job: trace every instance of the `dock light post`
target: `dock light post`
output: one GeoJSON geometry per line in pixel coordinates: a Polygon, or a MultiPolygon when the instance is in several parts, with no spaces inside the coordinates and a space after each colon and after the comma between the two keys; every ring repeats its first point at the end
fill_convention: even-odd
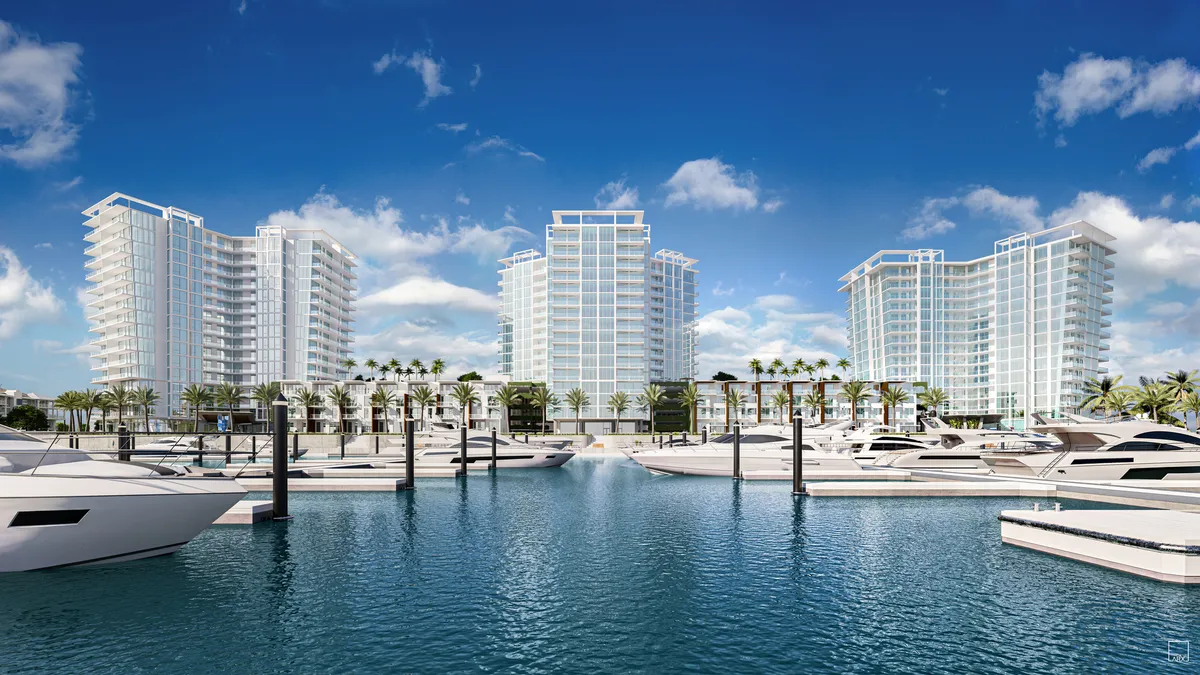
{"type": "Polygon", "coordinates": [[[119,452],[118,457],[119,461],[131,461],[132,440],[128,428],[124,423],[118,426],[118,446],[119,452]]]}
{"type": "Polygon", "coordinates": [[[733,477],[735,480],[740,478],[741,471],[740,466],[740,425],[735,425],[733,433],[733,477]]]}
{"type": "Polygon", "coordinates": [[[272,411],[274,430],[272,461],[272,494],[273,514],[274,520],[283,520],[292,518],[288,513],[287,425],[287,400],[281,393],[272,403],[272,411]]]}
{"type": "Polygon", "coordinates": [[[460,468],[462,472],[462,476],[465,478],[467,474],[467,428],[464,426],[460,428],[460,468]]]}
{"type": "Polygon", "coordinates": [[[494,427],[491,432],[491,455],[489,468],[493,471],[497,469],[497,431],[494,427]]]}
{"type": "Polygon", "coordinates": [[[793,418],[793,482],[792,491],[793,495],[799,495],[803,494],[802,445],[803,441],[803,430],[802,415],[798,412],[793,418]]]}
{"type": "Polygon", "coordinates": [[[405,485],[406,489],[414,489],[415,474],[414,470],[415,454],[415,421],[410,418],[405,421],[405,485]]]}

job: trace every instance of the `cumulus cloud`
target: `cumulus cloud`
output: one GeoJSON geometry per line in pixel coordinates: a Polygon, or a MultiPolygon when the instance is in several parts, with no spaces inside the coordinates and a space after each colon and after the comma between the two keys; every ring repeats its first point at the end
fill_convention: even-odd
{"type": "Polygon", "coordinates": [[[480,81],[482,76],[482,72],[480,64],[474,64],[474,74],[469,83],[470,88],[473,89],[477,86],[480,81]]]}
{"type": "Polygon", "coordinates": [[[503,217],[504,220],[511,223],[515,225],[519,224],[519,223],[515,215],[515,209],[511,206],[506,206],[505,211],[503,217]]]}
{"type": "Polygon", "coordinates": [[[1144,173],[1157,164],[1167,164],[1179,149],[1174,147],[1161,147],[1152,150],[1138,162],[1137,169],[1140,173],[1144,173]]]}
{"type": "Polygon", "coordinates": [[[639,192],[636,186],[627,186],[625,176],[619,179],[608,183],[603,186],[594,198],[597,208],[613,210],[627,210],[636,208],[639,200],[639,192]]]}
{"type": "Polygon", "coordinates": [[[499,310],[498,296],[486,294],[474,289],[456,285],[441,279],[422,277],[411,277],[362,298],[358,304],[365,310],[384,308],[432,307],[470,312],[495,313],[499,310]]]}
{"type": "Polygon", "coordinates": [[[448,123],[440,123],[436,124],[436,127],[441,130],[448,131],[456,134],[466,130],[469,125],[465,122],[457,123],[452,124],[448,123]]]}
{"type": "Polygon", "coordinates": [[[464,332],[447,330],[447,327],[437,322],[421,321],[403,321],[375,332],[361,333],[356,337],[355,352],[362,357],[383,360],[402,357],[406,360],[416,358],[428,363],[436,358],[441,358],[447,362],[450,375],[475,370],[485,375],[498,373],[497,360],[498,344],[493,331],[464,332]]]}
{"type": "Polygon", "coordinates": [[[100,351],[99,345],[94,345],[86,341],[66,348],[61,342],[52,340],[34,340],[32,344],[35,350],[52,354],[57,354],[74,356],[76,360],[83,364],[87,364],[92,356],[100,351]]]}
{"type": "Polygon", "coordinates": [[[394,51],[386,53],[373,63],[373,69],[376,74],[382,74],[394,65],[407,67],[416,73],[421,77],[424,88],[424,96],[418,106],[423,107],[435,98],[451,94],[453,89],[441,82],[444,65],[444,61],[435,60],[429,51],[416,51],[410,56],[406,57],[398,54],[394,51]]]}
{"type": "Polygon", "coordinates": [[[470,154],[477,154],[488,150],[504,153],[512,153],[522,157],[527,157],[538,161],[545,162],[544,158],[522,146],[507,139],[502,138],[498,136],[490,136],[490,137],[470,143],[464,149],[470,154]]]}
{"type": "Polygon", "coordinates": [[[755,173],[748,171],[739,174],[732,165],[726,164],[715,158],[692,160],[684,163],[664,185],[669,191],[664,203],[666,207],[689,204],[695,208],[708,210],[728,208],[750,210],[757,207],[759,190],[755,173]]]}
{"type": "Polygon", "coordinates": [[[774,198],[765,202],[762,206],[762,210],[767,213],[774,213],[780,209],[785,203],[782,199],[774,198]]]}
{"type": "Polygon", "coordinates": [[[480,263],[493,263],[511,251],[515,242],[534,238],[532,234],[523,228],[515,226],[504,226],[494,229],[489,229],[481,225],[477,224],[469,227],[462,228],[457,231],[455,240],[450,250],[455,253],[474,254],[480,263]]]}
{"type": "Polygon", "coordinates": [[[82,46],[74,43],[43,43],[36,36],[20,34],[13,25],[0,20],[0,158],[26,168],[44,165],[63,157],[77,141],[80,127],[68,119],[69,110],[77,94],[76,89],[80,79],[82,46]]]}
{"type": "Polygon", "coordinates": [[[1195,149],[1200,146],[1200,131],[1197,134],[1184,143],[1183,148],[1188,151],[1195,149]]]}
{"type": "Polygon", "coordinates": [[[953,196],[946,198],[925,198],[922,203],[920,211],[909,220],[908,225],[901,233],[902,238],[912,240],[920,240],[939,234],[943,234],[955,228],[957,224],[943,216],[943,211],[958,204],[959,200],[953,196]]]}
{"type": "Polygon", "coordinates": [[[464,205],[470,205],[470,198],[461,190],[456,193],[455,198],[455,202],[464,205]]]}
{"type": "Polygon", "coordinates": [[[1185,203],[1185,207],[1189,212],[1196,208],[1200,208],[1200,195],[1191,195],[1185,203]]]}
{"type": "Polygon", "coordinates": [[[965,207],[974,217],[986,217],[1011,223],[1017,231],[1035,231],[1044,228],[1044,221],[1038,214],[1040,206],[1038,200],[1031,196],[1008,196],[989,186],[973,187],[963,197],[925,198],[918,213],[913,216],[901,234],[904,239],[918,240],[948,232],[956,227],[956,223],[948,218],[944,212],[955,207],[965,207]]]}
{"type": "Polygon", "coordinates": [[[794,311],[802,308],[799,300],[791,296],[770,295],[760,297],[747,307],[726,306],[701,316],[696,324],[699,341],[698,358],[701,377],[707,377],[720,370],[746,376],[746,365],[751,358],[770,360],[779,357],[789,364],[797,358],[813,361],[822,357],[835,360],[847,344],[844,317],[837,313],[794,311]]]}
{"type": "Polygon", "coordinates": [[[736,289],[732,287],[725,288],[722,281],[717,281],[712,290],[713,295],[718,296],[732,296],[736,291],[736,289]]]}
{"type": "Polygon", "coordinates": [[[1175,198],[1173,194],[1165,194],[1160,200],[1159,204],[1160,208],[1164,209],[1168,209],[1176,202],[1175,198]]]}
{"type": "Polygon", "coordinates": [[[62,312],[63,304],[50,287],[34,279],[23,265],[14,251],[6,247],[0,246],[0,341],[5,341],[14,337],[27,325],[56,319],[62,312]]]}
{"type": "Polygon", "coordinates": [[[1035,94],[1035,111],[1041,124],[1051,117],[1064,127],[1073,126],[1083,115],[1096,114],[1114,107],[1121,118],[1144,112],[1166,114],[1200,101],[1200,71],[1181,58],[1171,59],[1156,63],[1126,58],[1109,59],[1090,53],[1085,53],[1067,66],[1061,74],[1044,71],[1038,80],[1038,88],[1035,94]]]}

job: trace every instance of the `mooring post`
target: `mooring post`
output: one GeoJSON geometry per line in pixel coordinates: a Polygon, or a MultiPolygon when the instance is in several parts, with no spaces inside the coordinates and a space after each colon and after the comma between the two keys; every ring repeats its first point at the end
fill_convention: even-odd
{"type": "Polygon", "coordinates": [[[380,439],[378,433],[375,437],[375,453],[376,455],[380,454],[380,439]]]}
{"type": "Polygon", "coordinates": [[[708,428],[706,425],[702,430],[702,437],[701,444],[707,444],[708,440],[708,428]]]}
{"type": "Polygon", "coordinates": [[[467,474],[467,428],[464,426],[460,428],[460,468],[462,472],[462,476],[465,478],[467,474]]]}
{"type": "Polygon", "coordinates": [[[272,403],[272,413],[274,425],[274,432],[272,458],[272,491],[273,519],[278,520],[290,519],[288,508],[287,429],[287,400],[281,393],[272,403]]]}
{"type": "Polygon", "coordinates": [[[803,428],[802,417],[800,414],[796,414],[793,419],[793,481],[792,491],[794,495],[799,495],[803,494],[803,481],[802,458],[803,428]]]}
{"type": "Polygon", "coordinates": [[[687,433],[688,432],[684,431],[681,436],[681,440],[682,444],[686,445],[687,441],[687,433]]]}
{"type": "MultiPolygon", "coordinates": [[[[293,462],[298,462],[300,457],[298,438],[298,433],[294,433],[292,437],[293,442],[292,447],[293,462]]],[[[284,440],[285,442],[283,448],[286,454],[286,436],[284,440]]]]}
{"type": "Polygon", "coordinates": [[[203,466],[204,446],[204,439],[203,434],[199,434],[197,438],[197,466],[203,466]]]}
{"type": "Polygon", "coordinates": [[[340,459],[345,460],[345,435],[340,433],[339,434],[340,455],[340,459]]]}
{"type": "Polygon", "coordinates": [[[252,435],[251,438],[251,463],[255,463],[257,458],[256,436],[252,435]]]}
{"type": "Polygon", "coordinates": [[[674,433],[672,432],[669,436],[669,444],[672,445],[674,444],[674,433]]]}
{"type": "Polygon", "coordinates": [[[226,431],[225,436],[225,462],[227,466],[231,463],[232,448],[231,431],[226,431]]]}
{"type": "Polygon", "coordinates": [[[119,453],[118,457],[119,461],[131,461],[131,454],[132,446],[130,434],[126,425],[122,424],[118,426],[118,445],[119,453]]]}
{"type": "Polygon", "coordinates": [[[524,443],[527,444],[529,443],[529,436],[527,432],[525,435],[524,433],[524,443]]]}
{"type": "Polygon", "coordinates": [[[414,467],[415,459],[415,421],[411,418],[405,421],[405,485],[406,489],[413,489],[415,477],[414,467]]]}
{"type": "Polygon", "coordinates": [[[497,431],[494,427],[491,432],[491,455],[489,469],[493,471],[497,469],[497,431]]]}
{"type": "Polygon", "coordinates": [[[733,433],[733,477],[735,480],[741,478],[740,461],[740,425],[735,425],[733,433]]]}

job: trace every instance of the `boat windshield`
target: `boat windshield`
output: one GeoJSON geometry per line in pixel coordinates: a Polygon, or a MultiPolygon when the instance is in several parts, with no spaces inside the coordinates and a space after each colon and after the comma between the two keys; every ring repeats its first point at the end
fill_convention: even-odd
{"type": "Polygon", "coordinates": [[[33,442],[37,442],[37,439],[31,436],[15,431],[0,431],[0,441],[10,441],[33,442]]]}

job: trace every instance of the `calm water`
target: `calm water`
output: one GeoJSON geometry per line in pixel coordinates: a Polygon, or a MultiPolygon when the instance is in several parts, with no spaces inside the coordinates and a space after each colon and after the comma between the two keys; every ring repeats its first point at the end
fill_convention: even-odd
{"type": "Polygon", "coordinates": [[[292,494],[294,522],[211,529],[174,556],[113,566],[0,576],[0,672],[221,673],[328,672],[900,672],[1198,672],[1200,663],[1171,664],[1166,661],[1166,639],[1200,639],[1200,590],[1149,581],[1000,544],[996,516],[1002,508],[1027,507],[1029,499],[811,499],[795,502],[783,482],[734,485],[727,479],[653,478],[627,459],[576,459],[561,470],[506,471],[466,481],[424,480],[413,494],[292,494]]]}

